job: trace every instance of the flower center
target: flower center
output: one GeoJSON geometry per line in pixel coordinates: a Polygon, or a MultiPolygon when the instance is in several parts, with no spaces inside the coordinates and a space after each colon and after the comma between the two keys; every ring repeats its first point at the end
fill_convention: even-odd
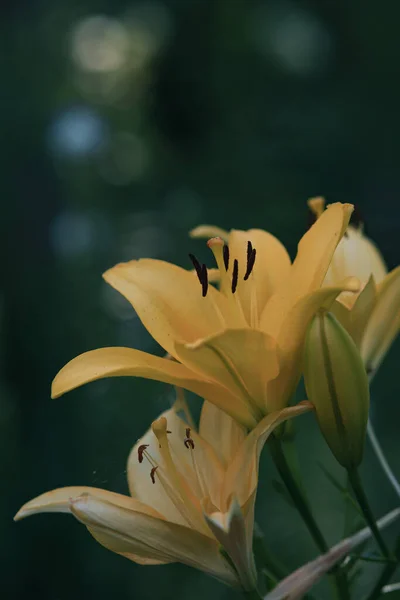
{"type": "MultiPolygon", "coordinates": [[[[257,328],[258,324],[258,310],[256,288],[253,278],[249,281],[250,277],[253,273],[254,266],[256,258],[256,250],[252,245],[251,241],[247,241],[247,251],[246,268],[243,277],[243,281],[248,282],[249,290],[244,294],[250,298],[250,309],[247,319],[243,309],[241,297],[242,285],[240,277],[240,266],[237,258],[231,259],[229,246],[219,237],[215,237],[208,240],[207,245],[212,251],[218,267],[220,288],[221,293],[227,298],[231,305],[237,316],[239,327],[246,326],[257,328]]],[[[191,260],[202,288],[202,294],[204,298],[207,294],[208,290],[208,272],[205,263],[201,264],[193,254],[188,254],[191,260]]]]}
{"type": "Polygon", "coordinates": [[[152,430],[158,442],[161,461],[157,462],[148,450],[150,444],[143,444],[138,447],[138,460],[141,464],[145,458],[151,466],[150,477],[153,484],[159,482],[170,499],[185,521],[190,527],[201,531],[209,536],[210,531],[203,517],[200,500],[209,496],[206,480],[196,461],[196,455],[195,442],[192,438],[190,426],[185,429],[186,437],[181,441],[182,445],[190,454],[190,461],[186,461],[179,450],[174,453],[167,436],[173,433],[167,429],[167,419],[162,417],[152,424],[152,430]]]}

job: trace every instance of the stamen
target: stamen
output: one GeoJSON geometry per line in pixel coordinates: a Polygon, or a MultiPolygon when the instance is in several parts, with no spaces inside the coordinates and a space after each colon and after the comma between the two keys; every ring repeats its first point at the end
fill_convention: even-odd
{"type": "Polygon", "coordinates": [[[148,444],[144,444],[139,446],[137,452],[138,450],[138,462],[141,463],[143,462],[143,455],[144,451],[148,448],[149,445],[148,444]]]}
{"type": "Polygon", "coordinates": [[[231,288],[232,294],[234,294],[236,290],[238,281],[238,261],[236,258],[234,261],[232,276],[232,281],[231,288]]]}
{"type": "Polygon", "coordinates": [[[152,468],[150,473],[150,477],[153,484],[155,484],[155,473],[158,468],[158,466],[156,466],[152,468]]]}
{"type": "Polygon", "coordinates": [[[256,255],[256,249],[252,247],[252,245],[250,241],[248,242],[247,255],[247,265],[246,272],[244,278],[245,282],[248,279],[253,269],[255,263],[256,255]]]}
{"type": "Polygon", "coordinates": [[[186,448],[190,448],[193,450],[195,446],[194,442],[191,438],[191,430],[188,426],[188,428],[186,428],[186,437],[184,440],[184,444],[186,448]]]}
{"type": "Polygon", "coordinates": [[[200,263],[197,259],[193,254],[189,254],[189,257],[196,271],[196,273],[201,284],[203,283],[202,267],[200,263]]]}
{"type": "Polygon", "coordinates": [[[224,262],[225,270],[228,271],[229,265],[229,248],[227,244],[226,243],[223,247],[223,258],[224,262]]]}
{"type": "Polygon", "coordinates": [[[203,264],[201,268],[201,281],[200,279],[202,286],[202,297],[206,297],[208,289],[208,277],[207,268],[205,264],[203,264]]]}

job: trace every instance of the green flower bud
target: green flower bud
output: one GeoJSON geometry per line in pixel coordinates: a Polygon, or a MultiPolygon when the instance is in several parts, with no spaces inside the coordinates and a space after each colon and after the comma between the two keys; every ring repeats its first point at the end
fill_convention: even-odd
{"type": "Polygon", "coordinates": [[[369,387],[367,375],[359,352],[351,337],[333,315],[325,311],[320,311],[312,320],[307,333],[305,345],[304,376],[308,398],[313,403],[320,428],[332,452],[340,464],[348,469],[358,466],[362,461],[369,408],[369,387]]]}

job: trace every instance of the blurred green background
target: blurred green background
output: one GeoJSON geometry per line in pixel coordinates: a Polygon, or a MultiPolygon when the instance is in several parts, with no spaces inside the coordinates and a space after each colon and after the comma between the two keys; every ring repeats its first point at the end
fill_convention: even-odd
{"type": "MultiPolygon", "coordinates": [[[[190,268],[187,252],[193,251],[210,260],[201,243],[188,240],[187,231],[202,221],[235,228],[261,227],[279,236],[294,255],[297,242],[310,223],[305,200],[320,193],[332,201],[355,202],[368,234],[378,243],[391,269],[399,258],[400,132],[399,37],[400,4],[395,0],[380,3],[370,0],[65,0],[4,2],[1,25],[3,82],[1,99],[3,128],[2,161],[0,403],[0,551],[1,597],[15,599],[69,600],[75,598],[122,599],[236,597],[232,591],[184,566],[140,567],[101,548],[74,519],[65,515],[41,515],[14,525],[11,518],[23,502],[46,490],[65,485],[85,484],[126,492],[125,462],[131,446],[173,397],[168,386],[135,379],[108,380],[92,384],[52,402],[49,397],[51,379],[65,362],[81,352],[100,346],[125,345],[156,353],[160,352],[126,301],[103,282],[100,274],[118,261],[155,256],[190,268]]],[[[296,515],[270,484],[276,473],[264,457],[257,515],[272,548],[292,569],[317,553],[296,515]]],[[[340,474],[310,417],[298,422],[301,467],[317,516],[332,544],[343,534],[342,500],[322,474],[316,460],[340,474]]],[[[372,416],[386,453],[399,477],[399,342],[396,342],[374,382],[372,416]]],[[[362,472],[377,516],[397,503],[368,446],[362,472]]],[[[360,597],[378,568],[368,566],[368,574],[360,582],[360,597]]]]}

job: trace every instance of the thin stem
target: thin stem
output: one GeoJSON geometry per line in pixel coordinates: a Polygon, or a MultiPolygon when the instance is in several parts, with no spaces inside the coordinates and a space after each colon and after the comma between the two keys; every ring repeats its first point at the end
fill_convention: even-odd
{"type": "Polygon", "coordinates": [[[382,590],[385,584],[390,580],[396,569],[398,565],[394,562],[391,562],[386,565],[381,574],[377,582],[371,592],[367,598],[367,600],[377,600],[381,596],[382,590]]]}
{"type": "Polygon", "coordinates": [[[265,537],[258,525],[255,523],[253,538],[253,549],[256,561],[261,566],[266,568],[268,572],[272,575],[276,582],[284,578],[288,575],[288,571],[268,548],[265,543],[265,537]]]}
{"type": "MultiPolygon", "coordinates": [[[[271,455],[275,465],[286,487],[289,494],[320,552],[324,555],[329,549],[327,543],[313,515],[308,502],[304,494],[293,475],[289,466],[280,441],[273,433],[269,438],[268,442],[271,455]]],[[[338,598],[345,600],[349,600],[349,596],[346,575],[337,567],[332,570],[331,576],[334,580],[335,594],[338,598]]]]}
{"type": "Polygon", "coordinates": [[[400,484],[394,474],[387,460],[380,444],[376,435],[372,424],[370,419],[369,419],[367,428],[367,432],[372,446],[378,460],[383,470],[396,493],[400,498],[400,484]]]}
{"type": "Polygon", "coordinates": [[[366,600],[377,600],[382,595],[382,590],[386,584],[390,581],[395,571],[398,566],[398,557],[400,549],[400,540],[398,540],[395,548],[394,555],[395,560],[388,562],[382,571],[380,576],[377,582],[368,596],[366,600]]]}
{"type": "Polygon", "coordinates": [[[378,528],[373,514],[363,487],[362,481],[356,468],[348,468],[348,476],[356,498],[361,509],[366,522],[370,528],[381,551],[384,557],[390,560],[392,558],[388,549],[378,528]]]}

